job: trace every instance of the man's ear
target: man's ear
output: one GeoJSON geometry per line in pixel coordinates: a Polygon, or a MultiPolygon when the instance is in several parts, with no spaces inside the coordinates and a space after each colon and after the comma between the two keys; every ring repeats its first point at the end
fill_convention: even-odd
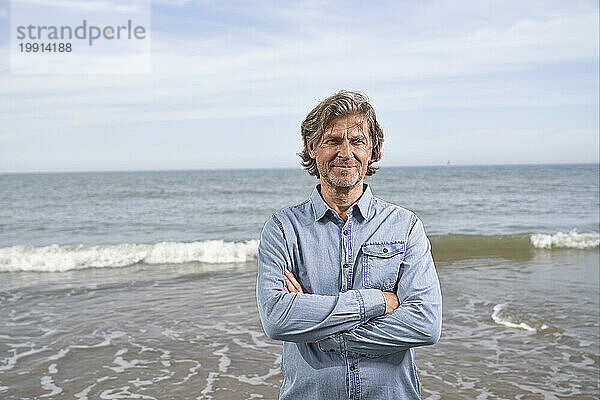
{"type": "Polygon", "coordinates": [[[307,143],[307,147],[309,155],[312,159],[315,159],[316,157],[314,149],[314,144],[312,143],[307,143]]]}

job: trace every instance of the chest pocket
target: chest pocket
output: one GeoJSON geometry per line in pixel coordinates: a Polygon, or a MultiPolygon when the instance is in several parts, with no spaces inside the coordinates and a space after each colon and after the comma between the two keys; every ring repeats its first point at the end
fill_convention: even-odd
{"type": "Polygon", "coordinates": [[[405,241],[396,241],[394,242],[388,242],[366,243],[362,245],[364,281],[366,288],[376,288],[385,291],[394,291],[399,277],[400,267],[404,257],[405,249],[405,241]]]}

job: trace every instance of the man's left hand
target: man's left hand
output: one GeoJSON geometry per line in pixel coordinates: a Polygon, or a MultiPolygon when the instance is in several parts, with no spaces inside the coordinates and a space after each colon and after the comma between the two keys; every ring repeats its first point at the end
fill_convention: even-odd
{"type": "Polygon", "coordinates": [[[288,292],[293,293],[304,293],[299,283],[294,276],[289,270],[285,269],[284,270],[284,279],[287,286],[287,288],[288,292]]]}
{"type": "MultiPolygon", "coordinates": [[[[301,286],[292,273],[288,270],[284,268],[284,279],[289,293],[304,293],[301,286]]],[[[386,304],[386,308],[385,315],[395,310],[399,306],[399,302],[398,298],[396,294],[392,292],[383,292],[385,298],[386,304]]]]}

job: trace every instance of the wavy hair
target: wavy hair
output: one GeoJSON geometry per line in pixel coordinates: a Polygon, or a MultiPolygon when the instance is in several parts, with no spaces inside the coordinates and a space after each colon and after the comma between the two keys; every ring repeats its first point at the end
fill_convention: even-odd
{"type": "Polygon", "coordinates": [[[311,158],[308,149],[310,145],[315,146],[322,138],[325,131],[336,118],[357,114],[364,115],[367,121],[372,144],[372,155],[367,167],[366,175],[371,176],[379,169],[372,164],[381,160],[382,150],[382,146],[384,139],[383,130],[377,121],[375,112],[366,95],[355,91],[342,90],[325,99],[312,110],[308,114],[301,124],[301,133],[303,141],[303,150],[297,154],[302,158],[302,167],[312,176],[320,177],[315,159],[311,158]]]}

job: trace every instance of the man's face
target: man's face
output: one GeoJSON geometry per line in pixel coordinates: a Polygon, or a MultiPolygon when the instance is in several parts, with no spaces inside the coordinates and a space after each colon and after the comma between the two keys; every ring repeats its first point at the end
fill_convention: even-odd
{"type": "Polygon", "coordinates": [[[361,114],[355,114],[334,119],[326,129],[320,142],[308,148],[310,156],[315,159],[322,183],[326,184],[334,188],[350,188],[362,182],[367,170],[368,164],[371,158],[372,145],[365,116],[361,114]]]}

